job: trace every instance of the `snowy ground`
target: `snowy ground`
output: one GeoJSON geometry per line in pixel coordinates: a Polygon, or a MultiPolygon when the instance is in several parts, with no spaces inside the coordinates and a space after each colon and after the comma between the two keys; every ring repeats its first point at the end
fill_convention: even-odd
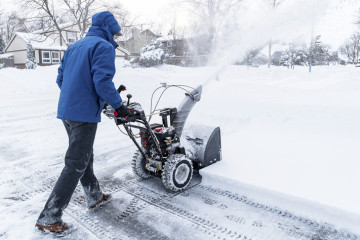
{"type": "MultiPolygon", "coordinates": [[[[129,163],[135,148],[129,139],[120,133],[112,121],[104,117],[99,127],[95,144],[95,171],[104,190],[114,194],[113,202],[94,213],[86,212],[81,188],[77,188],[72,200],[64,215],[64,219],[73,223],[77,230],[65,238],[73,239],[290,239],[360,239],[360,193],[358,189],[359,181],[360,85],[357,68],[336,66],[313,68],[313,73],[309,74],[306,68],[287,69],[283,68],[249,68],[234,66],[219,69],[215,67],[197,68],[184,68],[169,66],[145,69],[120,68],[119,61],[115,84],[125,84],[134,101],[140,102],[148,113],[152,91],[162,82],[195,86],[200,83],[205,83],[202,100],[195,106],[189,118],[189,123],[199,123],[221,127],[222,132],[223,160],[201,171],[201,176],[194,179],[190,189],[178,195],[165,191],[157,179],[142,181],[133,175],[129,163]]],[[[55,82],[57,66],[39,67],[34,71],[11,69],[0,69],[0,177],[0,239],[45,239],[52,238],[34,231],[34,224],[62,167],[64,154],[67,146],[67,136],[61,122],[55,118],[59,91],[55,82]]],[[[177,106],[184,95],[176,90],[169,90],[160,102],[162,106],[177,106]]]]}

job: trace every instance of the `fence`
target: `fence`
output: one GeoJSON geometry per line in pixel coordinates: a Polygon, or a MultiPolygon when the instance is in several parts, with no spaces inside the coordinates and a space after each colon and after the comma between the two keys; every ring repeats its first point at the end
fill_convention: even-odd
{"type": "Polygon", "coordinates": [[[10,54],[0,54],[0,68],[11,67],[15,67],[14,60],[14,56],[10,54]]]}

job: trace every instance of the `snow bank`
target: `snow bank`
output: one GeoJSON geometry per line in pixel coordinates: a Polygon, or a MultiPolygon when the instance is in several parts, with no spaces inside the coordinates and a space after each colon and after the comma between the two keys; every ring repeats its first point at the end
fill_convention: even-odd
{"type": "Polygon", "coordinates": [[[0,54],[0,59],[6,59],[14,56],[14,54],[8,53],[4,54],[0,54]]]}
{"type": "Polygon", "coordinates": [[[358,204],[360,197],[355,185],[360,179],[356,171],[360,168],[358,146],[360,146],[360,139],[358,135],[360,131],[360,114],[358,110],[360,106],[360,97],[357,93],[360,89],[360,83],[357,78],[358,70],[352,67],[324,67],[315,68],[314,73],[309,74],[306,68],[298,68],[293,71],[280,68],[266,69],[249,69],[232,67],[223,74],[219,75],[220,82],[212,82],[204,89],[202,102],[197,105],[190,116],[190,120],[221,126],[223,135],[223,162],[205,169],[202,173],[209,173],[230,178],[247,183],[355,212],[360,213],[360,208],[358,204]]]}

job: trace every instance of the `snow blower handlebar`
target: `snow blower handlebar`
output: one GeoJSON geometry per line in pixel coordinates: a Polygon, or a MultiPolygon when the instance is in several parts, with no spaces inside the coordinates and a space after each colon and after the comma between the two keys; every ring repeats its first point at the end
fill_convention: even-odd
{"type": "MultiPolygon", "coordinates": [[[[124,118],[120,117],[114,115],[114,109],[109,105],[104,106],[103,113],[108,117],[115,120],[116,125],[123,125],[128,135],[140,151],[144,158],[144,159],[148,159],[146,155],[140,146],[137,142],[133,133],[132,132],[131,128],[136,128],[146,132],[151,135],[152,139],[154,139],[156,153],[157,152],[162,159],[162,154],[161,150],[160,145],[150,126],[149,122],[147,121],[145,113],[140,104],[135,102],[130,103],[130,100],[132,97],[131,93],[127,95],[128,100],[126,104],[129,112],[128,116],[124,118]],[[132,124],[133,121],[141,125],[132,124]]],[[[119,85],[121,86],[117,90],[119,94],[127,88],[123,85],[119,85]]]]}

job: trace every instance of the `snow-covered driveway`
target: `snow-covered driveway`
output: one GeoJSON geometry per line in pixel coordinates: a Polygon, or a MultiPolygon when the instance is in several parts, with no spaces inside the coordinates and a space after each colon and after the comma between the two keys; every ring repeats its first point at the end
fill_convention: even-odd
{"type": "MultiPolygon", "coordinates": [[[[208,90],[202,100],[210,100],[212,104],[199,105],[200,109],[194,108],[194,118],[205,115],[209,124],[220,124],[223,131],[224,160],[201,172],[202,178],[197,174],[187,191],[175,194],[165,190],[158,179],[142,180],[135,177],[131,170],[130,161],[135,148],[130,140],[119,132],[112,121],[104,117],[99,125],[94,150],[95,156],[94,169],[104,191],[112,193],[114,198],[111,203],[92,213],[86,210],[80,185],[76,190],[69,206],[65,211],[64,220],[73,224],[77,230],[63,238],[68,239],[239,239],[244,240],[319,239],[350,240],[360,239],[360,218],[357,214],[335,209],[316,203],[260,188],[247,184],[254,184],[264,187],[269,187],[261,183],[261,172],[266,180],[266,170],[273,172],[275,191],[283,190],[282,185],[275,185],[281,179],[278,175],[277,168],[283,168],[280,172],[292,171],[281,165],[271,169],[264,159],[264,165],[258,164],[258,172],[252,172],[260,179],[253,183],[248,181],[244,183],[224,177],[235,179],[237,174],[244,170],[247,154],[246,149],[230,152],[234,144],[233,140],[238,138],[243,145],[248,139],[239,138],[238,129],[245,136],[258,125],[259,119],[272,120],[266,123],[276,126],[279,117],[287,127],[294,127],[300,121],[308,121],[301,106],[293,113],[284,113],[285,109],[260,112],[264,106],[250,98],[248,102],[239,107],[229,104],[214,105],[216,101],[231,100],[237,93],[215,95],[224,80],[223,87],[231,84],[239,87],[239,93],[255,91],[254,86],[272,88],[278,84],[281,79],[266,83],[251,79],[247,82],[238,83],[223,79],[238,73],[232,68],[227,73],[219,76],[220,82],[209,83],[208,90]],[[222,116],[216,115],[221,105],[226,113],[222,116]],[[249,118],[240,115],[247,109],[249,118]],[[213,112],[207,112],[209,106],[216,108],[213,112]],[[227,158],[238,159],[238,163],[227,158]],[[215,100],[208,98],[212,93],[215,100]],[[241,167],[238,171],[230,168],[241,167]],[[236,126],[240,128],[232,131],[236,126]]],[[[55,83],[56,66],[51,67],[40,67],[34,71],[11,69],[0,70],[0,177],[0,239],[50,239],[51,236],[43,235],[34,230],[34,224],[63,166],[63,159],[67,144],[67,136],[60,120],[56,119],[57,100],[59,92],[55,83]]],[[[145,111],[150,107],[149,99],[153,90],[162,82],[188,84],[193,86],[202,81],[210,69],[184,69],[168,66],[159,68],[141,69],[119,68],[115,84],[125,83],[134,100],[143,104],[145,111]]],[[[172,105],[177,106],[184,93],[170,92],[171,97],[163,100],[163,106],[172,105]]],[[[339,91],[344,91],[345,85],[329,80],[329,82],[318,82],[312,91],[322,87],[329,88],[337,83],[339,91]]],[[[353,114],[348,122],[347,128],[355,130],[353,122],[358,120],[360,114],[353,114]]],[[[348,92],[347,101],[359,99],[351,94],[356,91],[354,83],[348,92]]],[[[299,89],[306,90],[308,86],[306,81],[301,82],[296,78],[295,83],[299,89]]],[[[266,101],[276,109],[276,99],[258,96],[262,100],[266,101]]],[[[281,83],[281,93],[291,91],[291,86],[281,83]]],[[[272,73],[281,77],[284,73],[282,68],[272,73]]],[[[328,106],[323,106],[322,116],[326,119],[328,106]]],[[[344,120],[334,112],[334,122],[344,120]]],[[[273,138],[278,141],[286,132],[283,131],[273,138]]],[[[355,163],[350,162],[349,174],[354,171],[355,163]]],[[[357,184],[350,182],[344,188],[354,188],[357,184]]],[[[267,153],[266,145],[256,145],[267,153]]],[[[319,178],[327,177],[327,173],[319,172],[319,178]]],[[[326,126],[323,126],[316,134],[322,134],[326,126]]],[[[260,69],[259,74],[266,77],[264,70],[260,69]]],[[[300,142],[307,139],[305,135],[301,135],[300,142]]],[[[351,197],[357,199],[359,194],[354,193],[351,197]]],[[[289,100],[290,104],[296,101],[295,97],[289,100]]],[[[258,152],[253,152],[255,156],[262,157],[258,152]]],[[[338,151],[342,150],[343,145],[338,145],[338,151]]],[[[352,160],[345,155],[344,161],[352,160]]],[[[249,169],[254,170],[254,166],[248,165],[249,169]]],[[[244,68],[240,72],[251,71],[244,68]]],[[[315,122],[320,116],[315,114],[315,122]]],[[[356,149],[351,146],[346,146],[351,150],[356,149]]],[[[257,76],[252,72],[249,77],[257,76]]],[[[289,177],[286,181],[295,181],[289,177]]],[[[345,205],[343,209],[352,208],[345,205]]],[[[338,201],[343,201],[340,195],[338,201]]],[[[295,191],[288,194],[294,195],[295,191]]]]}

